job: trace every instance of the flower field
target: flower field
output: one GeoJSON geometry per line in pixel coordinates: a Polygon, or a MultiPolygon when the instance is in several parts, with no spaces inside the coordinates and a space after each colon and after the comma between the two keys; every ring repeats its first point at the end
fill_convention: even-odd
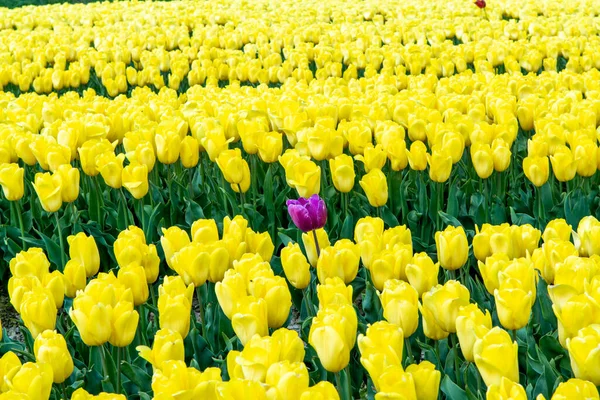
{"type": "Polygon", "coordinates": [[[4,316],[0,350],[0,399],[95,399],[258,399],[275,400],[362,399],[435,400],[600,399],[600,43],[599,0],[476,0],[378,0],[354,1],[183,0],[159,2],[129,1],[0,8],[0,296],[7,296],[12,312],[4,316]]]}

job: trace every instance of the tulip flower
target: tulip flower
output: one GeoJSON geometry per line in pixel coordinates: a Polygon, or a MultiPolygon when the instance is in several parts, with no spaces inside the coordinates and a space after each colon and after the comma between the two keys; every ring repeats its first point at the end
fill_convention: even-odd
{"type": "Polygon", "coordinates": [[[549,173],[549,166],[548,157],[527,156],[523,161],[523,170],[526,176],[535,186],[539,187],[546,183],[548,179],[549,173]]]}
{"type": "Polygon", "coordinates": [[[22,365],[21,361],[16,354],[11,351],[7,351],[0,359],[0,375],[4,377],[4,381],[0,385],[0,392],[6,392],[10,390],[9,383],[12,379],[15,374],[21,369],[22,365]]]}
{"type": "Polygon", "coordinates": [[[173,226],[167,229],[162,228],[162,235],[160,239],[162,248],[165,255],[165,260],[167,261],[167,265],[172,269],[172,257],[183,248],[190,243],[190,239],[188,233],[184,230],[176,226],[173,226]]]}
{"type": "Polygon", "coordinates": [[[352,298],[353,289],[351,285],[346,286],[342,280],[338,277],[326,279],[325,283],[317,285],[317,293],[319,301],[319,309],[323,309],[330,306],[345,305],[351,305],[353,301],[352,298]]]}
{"type": "Polygon", "coordinates": [[[444,331],[456,333],[456,321],[460,308],[469,304],[470,294],[468,289],[456,280],[451,280],[442,285],[438,285],[434,287],[428,292],[423,295],[423,305],[429,312],[444,331]]]}
{"type": "Polygon", "coordinates": [[[598,390],[595,385],[591,382],[584,380],[573,378],[565,382],[560,382],[552,397],[552,400],[565,400],[578,398],[591,399],[599,399],[600,397],[598,390]]]}
{"type": "Polygon", "coordinates": [[[268,335],[268,314],[267,303],[264,299],[251,296],[244,296],[237,301],[231,320],[234,331],[242,344],[244,345],[255,335],[264,336],[268,335]]]}
{"type": "Polygon", "coordinates": [[[324,283],[327,278],[339,277],[347,284],[353,281],[357,274],[360,260],[360,247],[347,239],[341,239],[334,244],[334,246],[330,246],[322,250],[317,262],[317,274],[320,283],[324,283]]]}
{"type": "Polygon", "coordinates": [[[334,386],[330,382],[322,381],[309,388],[300,396],[300,400],[309,400],[317,398],[319,399],[338,400],[340,399],[338,392],[334,386]]]}
{"type": "Polygon", "coordinates": [[[370,172],[363,176],[359,183],[367,196],[369,203],[374,207],[380,207],[386,205],[388,198],[388,186],[386,178],[382,171],[379,169],[372,169],[370,172]]]}
{"type": "Polygon", "coordinates": [[[35,176],[34,188],[37,194],[43,209],[47,212],[56,212],[62,205],[62,197],[61,193],[63,182],[59,175],[52,175],[49,173],[37,173],[35,176]]]}
{"type": "Polygon", "coordinates": [[[180,153],[179,157],[184,168],[195,168],[199,161],[200,151],[199,144],[198,140],[191,136],[186,136],[181,142],[180,153]]]}
{"type": "Polygon", "coordinates": [[[34,353],[37,362],[46,363],[52,367],[54,383],[61,383],[68,379],[73,371],[74,367],[73,361],[67,347],[67,344],[63,336],[55,331],[50,330],[46,330],[36,337],[34,345],[34,353]]]}
{"type": "Polygon", "coordinates": [[[298,243],[290,243],[286,247],[281,250],[281,262],[286,277],[292,286],[298,289],[303,289],[307,287],[310,282],[311,275],[310,274],[310,265],[302,252],[298,243]]]}
{"type": "Polygon", "coordinates": [[[8,163],[4,164],[0,164],[0,186],[2,186],[3,193],[6,199],[10,201],[16,201],[22,199],[24,192],[24,183],[23,179],[24,173],[24,169],[20,167],[15,163],[8,163]]]}
{"type": "Polygon", "coordinates": [[[597,367],[600,360],[600,355],[598,351],[600,344],[600,325],[594,324],[580,330],[575,338],[565,340],[567,347],[573,372],[576,378],[587,380],[591,382],[596,386],[600,385],[600,371],[597,367]]]}
{"type": "Polygon", "coordinates": [[[123,169],[122,176],[122,184],[132,195],[136,199],[141,199],[146,195],[149,189],[148,178],[148,167],[144,164],[140,164],[136,162],[135,163],[131,163],[123,169]]]}
{"type": "Polygon", "coordinates": [[[483,380],[488,387],[492,385],[500,385],[503,377],[515,382],[519,382],[518,355],[518,346],[516,342],[512,342],[511,338],[507,332],[498,327],[494,327],[481,338],[476,341],[473,350],[474,360],[483,380]]]}
{"type": "Polygon", "coordinates": [[[348,193],[353,189],[355,181],[354,161],[351,157],[345,154],[341,154],[336,157],[329,160],[330,168],[334,185],[337,190],[342,193],[348,193]]]}
{"type": "Polygon", "coordinates": [[[49,329],[52,330],[55,328],[57,311],[56,303],[50,290],[40,287],[36,287],[24,294],[18,311],[19,311],[24,324],[29,330],[34,338],[42,332],[49,329]]]}
{"type": "Polygon", "coordinates": [[[429,399],[433,400],[437,399],[438,395],[441,377],[440,371],[436,370],[434,364],[428,361],[423,361],[419,364],[411,364],[406,368],[406,372],[412,376],[414,382],[417,399],[429,399]]]}
{"type": "Polygon", "coordinates": [[[489,386],[486,395],[486,399],[493,400],[527,400],[527,395],[524,388],[517,382],[514,382],[509,379],[502,377],[500,383],[489,386]]]}
{"type": "Polygon", "coordinates": [[[182,337],[178,332],[167,329],[160,329],[155,334],[152,348],[145,346],[137,346],[136,349],[141,357],[153,365],[152,366],[156,369],[161,370],[167,361],[174,360],[184,361],[184,346],[182,337]]]}
{"type": "Polygon", "coordinates": [[[422,141],[415,141],[410,145],[410,150],[406,150],[406,153],[411,170],[420,171],[425,170],[427,166],[427,149],[425,145],[422,141]]]}
{"type": "Polygon", "coordinates": [[[48,399],[50,396],[53,380],[53,369],[50,363],[37,363],[29,362],[24,364],[12,378],[8,385],[12,393],[21,393],[27,395],[29,399],[48,399]]]}
{"type": "Polygon", "coordinates": [[[215,242],[219,240],[219,236],[217,227],[216,223],[214,219],[200,219],[193,222],[191,228],[191,236],[193,242],[204,243],[210,243],[215,242]]]}
{"type": "Polygon", "coordinates": [[[426,253],[422,252],[414,255],[407,265],[405,269],[408,281],[416,290],[420,298],[425,293],[438,284],[439,263],[434,264],[431,258],[426,253]]]}
{"type": "Polygon", "coordinates": [[[488,332],[492,327],[491,314],[486,310],[484,314],[476,304],[470,304],[463,307],[459,310],[456,320],[457,335],[459,340],[461,350],[463,355],[467,361],[474,362],[473,353],[473,349],[475,342],[488,332]]]}
{"type": "Polygon", "coordinates": [[[418,324],[418,294],[416,290],[406,282],[395,279],[391,279],[385,282],[384,289],[380,296],[380,298],[383,309],[384,319],[401,327],[405,338],[409,337],[416,331],[418,324]]]}
{"type": "Polygon", "coordinates": [[[323,366],[327,371],[334,372],[338,372],[345,368],[348,364],[350,359],[350,351],[354,346],[356,339],[357,317],[354,308],[349,305],[343,305],[336,308],[321,309],[313,320],[309,334],[309,343],[316,351],[323,366]]]}
{"type": "Polygon", "coordinates": [[[191,284],[186,287],[185,283],[181,277],[169,277],[167,276],[159,287],[158,309],[159,313],[159,325],[161,329],[167,328],[178,332],[184,339],[189,332],[190,318],[194,288],[191,284]]]}
{"type": "Polygon", "coordinates": [[[462,226],[456,227],[448,226],[443,232],[436,232],[435,237],[438,259],[442,267],[448,270],[455,270],[461,268],[466,262],[468,258],[468,244],[465,232],[462,226]]]}

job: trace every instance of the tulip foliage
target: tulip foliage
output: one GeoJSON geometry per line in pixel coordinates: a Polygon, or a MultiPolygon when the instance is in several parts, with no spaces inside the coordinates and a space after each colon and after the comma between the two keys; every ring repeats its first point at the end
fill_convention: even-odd
{"type": "Polygon", "coordinates": [[[600,129],[600,47],[597,0],[533,2],[465,0],[267,1],[220,0],[201,3],[183,0],[166,2],[121,1],[0,9],[0,276],[11,305],[0,340],[0,399],[334,399],[599,399],[600,373],[600,129]]]}

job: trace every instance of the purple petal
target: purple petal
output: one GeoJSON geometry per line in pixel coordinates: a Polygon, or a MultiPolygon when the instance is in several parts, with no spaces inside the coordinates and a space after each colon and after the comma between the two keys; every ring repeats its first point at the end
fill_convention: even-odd
{"type": "Polygon", "coordinates": [[[325,224],[327,220],[327,211],[325,203],[319,196],[315,194],[308,199],[309,204],[307,205],[313,224],[314,229],[322,228],[325,224]]]}
{"type": "Polygon", "coordinates": [[[313,224],[311,217],[307,208],[302,205],[297,204],[288,205],[288,211],[295,225],[302,231],[307,232],[314,229],[313,224]]]}

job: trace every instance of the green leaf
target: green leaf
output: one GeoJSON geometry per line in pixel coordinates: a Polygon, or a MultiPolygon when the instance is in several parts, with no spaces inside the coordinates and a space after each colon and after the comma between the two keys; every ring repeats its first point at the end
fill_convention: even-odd
{"type": "Polygon", "coordinates": [[[121,372],[142,391],[146,392],[151,390],[151,385],[152,377],[143,369],[134,364],[123,362],[121,364],[121,372]]]}
{"type": "Polygon", "coordinates": [[[61,271],[64,267],[62,264],[62,250],[59,244],[57,244],[57,241],[53,240],[43,233],[42,232],[38,232],[44,243],[48,257],[49,261],[53,264],[61,271]]]}
{"type": "Polygon", "coordinates": [[[442,219],[445,225],[450,225],[456,227],[462,226],[462,225],[459,220],[455,218],[455,217],[440,210],[438,213],[442,219]]]}
{"type": "Polygon", "coordinates": [[[442,392],[446,395],[448,399],[453,400],[464,400],[467,396],[466,392],[458,386],[450,379],[447,374],[442,381],[440,388],[442,392]]]}
{"type": "Polygon", "coordinates": [[[354,233],[354,219],[353,215],[349,212],[345,217],[342,226],[340,234],[340,239],[353,239],[354,233]]]}

